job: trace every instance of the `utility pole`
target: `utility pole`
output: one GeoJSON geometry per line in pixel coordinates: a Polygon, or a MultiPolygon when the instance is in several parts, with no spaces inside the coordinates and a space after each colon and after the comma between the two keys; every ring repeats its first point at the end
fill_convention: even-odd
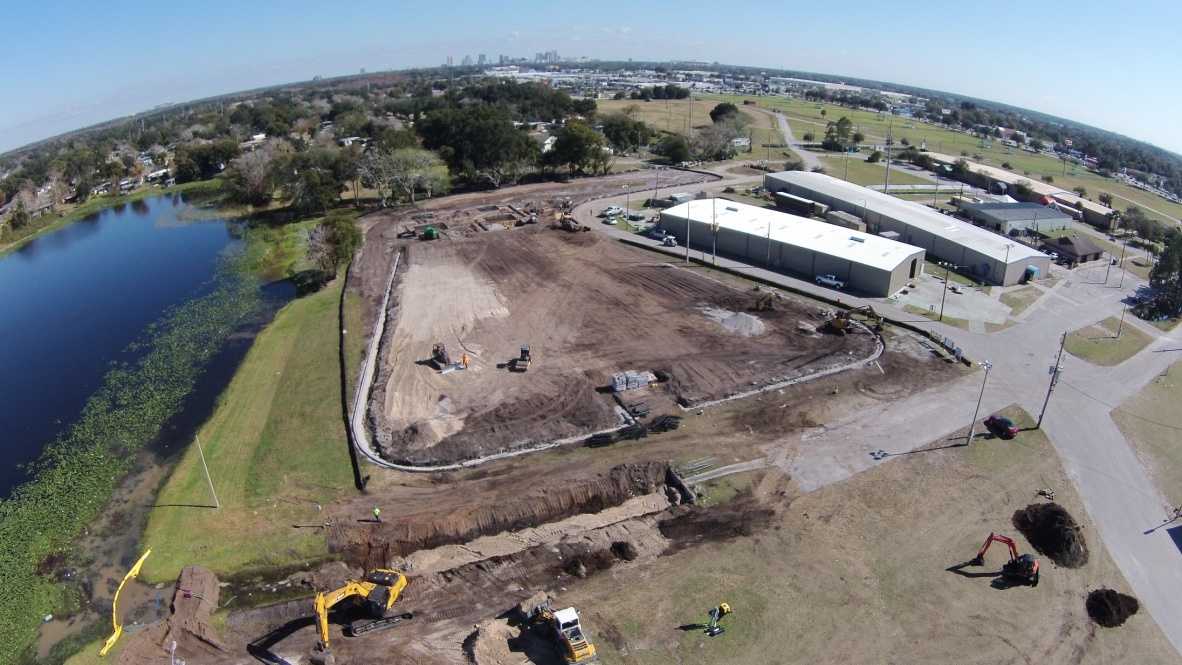
{"type": "Polygon", "coordinates": [[[885,174],[884,177],[884,193],[889,193],[889,173],[891,161],[891,152],[893,141],[893,114],[888,127],[888,134],[886,140],[886,149],[887,147],[885,174]]]}
{"type": "Polygon", "coordinates": [[[200,457],[207,480],[212,495],[215,503],[214,509],[220,509],[220,503],[217,497],[214,487],[199,438],[199,436],[194,435],[199,452],[200,457]]]}
{"type": "Polygon", "coordinates": [[[1061,336],[1061,345],[1054,365],[1051,370],[1051,378],[1043,406],[1036,425],[1036,429],[1040,429],[1053,391],[1057,384],[1062,367],[1061,362],[1065,347],[1067,332],[1064,332],[1061,336]]]}
{"type": "Polygon", "coordinates": [[[1127,304],[1122,310],[1122,315],[1118,326],[1118,330],[1116,336],[1118,340],[1122,334],[1123,328],[1123,323],[1126,314],[1129,308],[1127,304]]]}
{"type": "Polygon", "coordinates": [[[987,381],[990,370],[992,366],[990,362],[986,360],[981,362],[981,366],[983,366],[985,371],[978,400],[970,426],[968,436],[964,445],[969,445],[974,437],[975,430],[975,426],[987,381]]]}
{"type": "Polygon", "coordinates": [[[1123,265],[1127,248],[1128,242],[1127,236],[1126,234],[1122,247],[1122,251],[1121,258],[1119,264],[1121,270],[1120,281],[1118,288],[1123,288],[1123,284],[1125,273],[1123,265]]]}

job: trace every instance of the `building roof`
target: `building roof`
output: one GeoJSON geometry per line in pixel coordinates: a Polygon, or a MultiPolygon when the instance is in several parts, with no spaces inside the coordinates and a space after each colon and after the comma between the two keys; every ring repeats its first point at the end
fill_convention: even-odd
{"type": "Polygon", "coordinates": [[[1019,203],[984,202],[980,203],[962,203],[960,208],[982,213],[994,219],[1008,221],[1036,219],[1040,221],[1069,220],[1070,216],[1051,206],[1045,206],[1035,203],[1019,203]]]}
{"type": "Polygon", "coordinates": [[[1104,250],[1096,243],[1091,239],[1086,236],[1074,234],[1070,236],[1063,236],[1052,240],[1048,240],[1046,245],[1055,249],[1055,251],[1076,257],[1095,254],[1101,254],[1104,250]]]}
{"type": "Polygon", "coordinates": [[[945,239],[950,242],[967,247],[994,260],[1005,262],[1008,255],[1010,264],[1045,256],[1040,252],[987,230],[979,228],[968,222],[945,215],[923,205],[905,200],[819,173],[799,171],[790,171],[772,174],[766,177],[802,186],[901,222],[945,239]]]}
{"type": "MultiPolygon", "coordinates": [[[[1112,209],[1081,197],[1073,192],[1003,169],[966,160],[970,171],[986,176],[990,179],[1012,185],[1023,182],[1036,194],[1052,197],[1067,205],[1081,209],[1086,209],[1101,215],[1108,215],[1112,213],[1112,209]]],[[[928,152],[927,155],[937,163],[952,164],[963,158],[943,154],[928,152]]]]}
{"type": "Polygon", "coordinates": [[[883,270],[893,270],[901,263],[918,252],[923,252],[922,248],[812,219],[722,199],[707,199],[687,202],[665,209],[661,216],[684,220],[688,215],[693,221],[706,224],[716,223],[721,228],[763,237],[770,236],[775,241],[828,255],[842,258],[883,270]]]}

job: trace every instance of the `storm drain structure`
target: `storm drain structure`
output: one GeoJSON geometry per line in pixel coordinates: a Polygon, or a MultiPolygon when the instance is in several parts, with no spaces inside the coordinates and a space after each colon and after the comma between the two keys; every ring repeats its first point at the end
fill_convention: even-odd
{"type": "Polygon", "coordinates": [[[864,295],[883,297],[894,294],[922,272],[925,253],[922,248],[816,220],[722,199],[693,200],[667,209],[661,213],[660,227],[668,234],[674,235],[682,245],[709,253],[716,250],[718,255],[809,279],[822,275],[832,275],[845,284],[845,288],[864,295]]]}

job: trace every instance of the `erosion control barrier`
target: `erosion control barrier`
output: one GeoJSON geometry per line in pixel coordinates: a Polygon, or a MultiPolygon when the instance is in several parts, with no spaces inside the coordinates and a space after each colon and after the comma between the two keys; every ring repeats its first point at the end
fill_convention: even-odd
{"type": "MultiPolygon", "coordinates": [[[[815,292],[802,289],[727,266],[714,265],[700,258],[696,258],[691,255],[688,259],[693,263],[783,291],[799,295],[845,310],[853,309],[850,304],[815,292]]],[[[975,364],[962,353],[958,353],[954,341],[943,335],[918,326],[914,323],[890,317],[879,313],[885,323],[919,334],[945,349],[964,365],[971,367],[975,364]]],[[[661,246],[653,245],[651,241],[627,238],[618,238],[619,242],[679,259],[684,258],[684,254],[675,254],[661,246]]],[[[683,252],[685,248],[677,248],[683,252]]]]}

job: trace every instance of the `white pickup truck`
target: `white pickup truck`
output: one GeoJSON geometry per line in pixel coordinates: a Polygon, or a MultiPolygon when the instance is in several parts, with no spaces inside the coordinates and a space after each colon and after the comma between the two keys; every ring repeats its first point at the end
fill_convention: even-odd
{"type": "Polygon", "coordinates": [[[815,282],[820,285],[839,290],[844,287],[844,283],[832,274],[826,274],[824,275],[819,275],[815,277],[815,282]]]}

